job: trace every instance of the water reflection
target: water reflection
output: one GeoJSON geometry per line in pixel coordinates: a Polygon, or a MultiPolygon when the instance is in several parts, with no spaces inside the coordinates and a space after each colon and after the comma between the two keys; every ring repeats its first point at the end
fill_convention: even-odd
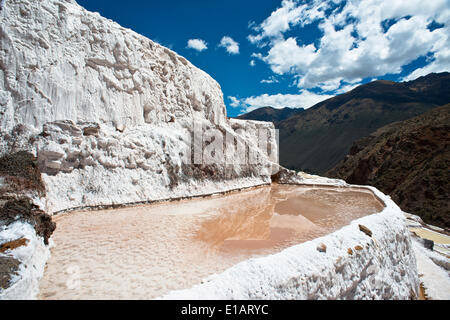
{"type": "Polygon", "coordinates": [[[304,242],[327,234],[334,231],[353,220],[367,214],[378,212],[384,207],[370,192],[360,189],[315,188],[294,186],[277,186],[272,188],[231,196],[228,203],[223,203],[224,207],[218,208],[213,217],[202,222],[195,238],[205,242],[211,245],[211,249],[234,254],[265,253],[297,243],[304,242]]]}
{"type": "Polygon", "coordinates": [[[371,192],[354,189],[320,188],[274,185],[221,196],[120,209],[70,213],[56,218],[57,228],[53,236],[55,244],[43,278],[40,284],[40,299],[145,299],[157,297],[173,290],[191,287],[211,274],[218,273],[239,262],[248,258],[277,252],[289,246],[300,243],[331,232],[347,224],[352,220],[381,210],[383,206],[377,201],[371,192]]]}

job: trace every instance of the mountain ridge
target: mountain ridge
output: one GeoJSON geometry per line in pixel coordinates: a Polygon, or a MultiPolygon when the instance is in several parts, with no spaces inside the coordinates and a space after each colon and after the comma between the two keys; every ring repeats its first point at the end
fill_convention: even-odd
{"type": "MultiPolygon", "coordinates": [[[[280,131],[280,164],[290,169],[305,171],[316,174],[323,174],[338,164],[346,155],[350,149],[353,142],[369,135],[387,124],[412,118],[434,108],[450,102],[450,72],[434,73],[406,82],[396,82],[384,80],[378,80],[359,86],[348,92],[321,102],[302,112],[296,113],[281,121],[273,121],[275,125],[280,131]]],[[[250,119],[251,113],[240,116],[250,119]]]]}
{"type": "Polygon", "coordinates": [[[266,121],[273,122],[275,125],[281,121],[285,120],[292,116],[305,110],[304,108],[293,108],[287,107],[280,109],[275,108],[270,106],[259,108],[248,113],[243,114],[236,117],[236,119],[247,120],[251,120],[266,121]]]}

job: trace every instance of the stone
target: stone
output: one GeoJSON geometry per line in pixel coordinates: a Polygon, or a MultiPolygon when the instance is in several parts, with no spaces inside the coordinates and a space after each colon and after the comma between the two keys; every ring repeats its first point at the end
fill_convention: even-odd
{"type": "Polygon", "coordinates": [[[47,244],[51,235],[56,228],[56,224],[52,220],[51,216],[43,211],[29,199],[24,198],[22,199],[12,199],[6,202],[0,210],[0,221],[3,221],[6,225],[18,221],[22,221],[31,224],[38,235],[44,237],[44,243],[47,244]]]}
{"type": "Polygon", "coordinates": [[[52,141],[48,141],[50,142],[46,144],[43,149],[39,150],[39,159],[47,160],[58,160],[64,157],[65,153],[64,149],[56,143],[52,141]]]}
{"type": "Polygon", "coordinates": [[[0,288],[3,289],[7,289],[11,284],[11,280],[13,276],[18,274],[19,267],[20,265],[20,261],[12,257],[6,256],[0,256],[0,288]]]}
{"type": "Polygon", "coordinates": [[[317,250],[320,252],[326,252],[327,248],[327,247],[324,243],[320,243],[317,247],[317,250]]]}
{"type": "Polygon", "coordinates": [[[124,132],[126,127],[124,126],[126,125],[121,124],[117,124],[116,126],[116,130],[122,133],[124,132]]]}
{"type": "Polygon", "coordinates": [[[91,125],[83,128],[83,135],[86,136],[98,136],[100,130],[100,126],[97,124],[93,125],[91,125]]]}
{"type": "Polygon", "coordinates": [[[70,135],[75,137],[79,137],[83,134],[82,133],[81,129],[77,127],[73,121],[69,120],[66,120],[62,121],[57,121],[46,124],[47,128],[50,126],[55,126],[66,132],[70,135]]]}
{"type": "Polygon", "coordinates": [[[425,248],[430,250],[433,251],[434,247],[434,242],[433,240],[423,239],[422,238],[423,244],[425,248]]]}
{"type": "Polygon", "coordinates": [[[52,169],[59,170],[61,167],[61,162],[59,161],[50,161],[46,160],[45,163],[45,167],[52,169]]]}
{"type": "Polygon", "coordinates": [[[26,246],[28,244],[29,240],[25,238],[22,238],[18,239],[4,243],[0,245],[0,253],[4,253],[9,250],[13,250],[17,248],[22,246],[26,246]]]}
{"type": "Polygon", "coordinates": [[[372,237],[372,231],[370,229],[363,225],[359,224],[359,230],[364,233],[370,237],[372,237]]]}

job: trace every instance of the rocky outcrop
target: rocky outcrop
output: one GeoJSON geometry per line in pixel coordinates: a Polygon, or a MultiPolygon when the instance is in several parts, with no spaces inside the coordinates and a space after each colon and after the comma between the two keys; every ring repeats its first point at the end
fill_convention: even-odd
{"type": "Polygon", "coordinates": [[[12,257],[2,256],[0,256],[0,289],[5,289],[9,287],[12,281],[12,277],[16,275],[18,275],[19,265],[20,267],[20,261],[12,257]]]}
{"type": "Polygon", "coordinates": [[[46,262],[50,255],[49,245],[45,245],[43,236],[37,235],[36,230],[29,221],[17,219],[13,222],[6,225],[0,220],[0,300],[35,299],[39,290],[39,281],[43,274],[46,262]]]}
{"type": "Polygon", "coordinates": [[[38,167],[37,160],[31,153],[24,151],[21,151],[0,157],[0,176],[4,182],[0,186],[0,199],[4,200],[6,199],[19,197],[24,195],[27,193],[34,193],[39,196],[45,195],[45,187],[41,177],[41,173],[38,167]]]}
{"type": "Polygon", "coordinates": [[[55,228],[55,225],[50,216],[43,211],[39,206],[33,203],[33,198],[45,196],[45,187],[41,177],[41,172],[38,167],[37,158],[28,152],[24,151],[0,157],[0,177],[2,181],[0,184],[0,225],[8,225],[18,221],[31,224],[35,229],[37,235],[43,237],[45,243],[48,244],[48,240],[55,228]]]}
{"type": "Polygon", "coordinates": [[[21,151],[0,157],[0,300],[7,299],[26,299],[33,298],[37,291],[37,283],[44,269],[45,262],[49,254],[49,239],[56,226],[50,216],[43,211],[37,204],[40,198],[45,196],[45,188],[38,165],[37,160],[30,152],[21,151]]]}
{"type": "Polygon", "coordinates": [[[17,200],[10,200],[4,204],[0,211],[0,223],[8,225],[18,221],[28,223],[34,227],[37,235],[43,237],[45,245],[47,244],[50,237],[56,227],[50,216],[43,211],[29,199],[21,199],[17,200]]]}
{"type": "Polygon", "coordinates": [[[48,244],[48,240],[55,228],[55,225],[50,216],[43,211],[39,206],[33,203],[33,198],[45,197],[45,187],[41,177],[41,173],[38,167],[37,158],[28,152],[24,151],[19,152],[1,157],[0,160],[0,226],[8,225],[18,221],[29,224],[33,226],[37,235],[43,237],[45,244],[48,244]]]}
{"type": "Polygon", "coordinates": [[[219,84],[208,75],[174,52],[107,19],[87,11],[71,0],[10,0],[5,3],[0,15],[2,22],[0,26],[0,123],[1,131],[0,138],[1,154],[10,154],[24,150],[36,157],[46,189],[45,208],[49,212],[57,212],[74,208],[142,202],[212,193],[268,183],[278,154],[274,126],[270,123],[227,119],[223,97],[219,84]],[[268,147],[259,145],[258,131],[266,132],[268,147]],[[227,148],[235,148],[230,152],[222,152],[208,147],[221,143],[227,148]],[[251,155],[256,155],[257,162],[250,160],[251,155]],[[245,148],[237,150],[241,142],[245,148]]]}

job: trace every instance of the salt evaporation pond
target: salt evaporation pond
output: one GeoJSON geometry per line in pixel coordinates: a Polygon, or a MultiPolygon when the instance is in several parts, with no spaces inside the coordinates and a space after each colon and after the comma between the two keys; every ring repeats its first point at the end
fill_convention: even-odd
{"type": "Polygon", "coordinates": [[[382,210],[383,204],[368,190],[353,188],[315,187],[284,185],[272,185],[226,195],[108,210],[72,212],[55,218],[57,228],[53,236],[55,246],[40,285],[40,299],[148,299],[158,297],[172,290],[189,288],[215,273],[219,273],[239,262],[250,258],[279,252],[283,249],[330,233],[348,224],[353,220],[382,210]]]}

